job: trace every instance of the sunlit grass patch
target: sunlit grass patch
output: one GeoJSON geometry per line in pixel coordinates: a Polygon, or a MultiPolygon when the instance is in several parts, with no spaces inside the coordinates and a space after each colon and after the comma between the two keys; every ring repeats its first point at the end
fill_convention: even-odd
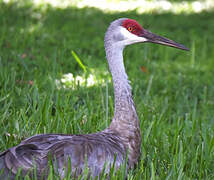
{"type": "MultiPolygon", "coordinates": [[[[54,7],[66,8],[70,6],[75,6],[79,8],[90,7],[94,7],[106,12],[120,12],[131,11],[136,10],[136,12],[141,13],[149,13],[154,12],[158,13],[171,12],[176,14],[185,13],[199,13],[205,10],[210,10],[214,8],[214,1],[212,0],[207,0],[201,1],[203,0],[188,1],[182,0],[184,1],[176,1],[176,2],[165,0],[137,0],[129,1],[121,0],[123,1],[117,0],[101,0],[97,1],[91,0],[33,0],[32,2],[36,5],[50,5],[54,7]]],[[[13,0],[5,0],[3,1],[8,3],[9,2],[13,0]]]]}
{"type": "MultiPolygon", "coordinates": [[[[78,75],[74,77],[75,76],[71,73],[69,73],[62,75],[61,79],[57,79],[55,80],[57,88],[69,88],[74,89],[80,86],[84,87],[99,86],[104,86],[106,82],[111,80],[110,75],[108,75],[108,78],[105,78],[100,77],[100,75],[93,73],[94,71],[90,70],[91,73],[87,75],[88,74],[83,74],[82,76],[78,75]]],[[[105,77],[107,76],[107,71],[105,74],[105,77]]]]}
{"type": "Polygon", "coordinates": [[[102,71],[90,68],[84,65],[82,61],[78,55],[73,51],[71,51],[71,53],[79,66],[83,71],[84,72],[81,77],[81,75],[74,76],[72,73],[63,74],[61,78],[62,79],[56,79],[56,84],[57,88],[70,88],[74,89],[80,86],[85,87],[89,87],[97,85],[102,86],[103,84],[104,86],[106,81],[111,79],[110,76],[110,74],[106,71],[102,71]]]}

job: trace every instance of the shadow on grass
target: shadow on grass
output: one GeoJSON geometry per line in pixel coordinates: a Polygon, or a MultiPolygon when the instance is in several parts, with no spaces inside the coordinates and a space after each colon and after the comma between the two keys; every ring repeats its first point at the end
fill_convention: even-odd
{"type": "Polygon", "coordinates": [[[105,59],[103,44],[104,33],[110,22],[115,19],[121,17],[125,17],[134,18],[144,25],[147,29],[176,40],[190,47],[193,40],[200,42],[202,38],[208,41],[207,53],[210,54],[209,47],[209,43],[213,44],[214,38],[212,34],[214,29],[213,12],[205,12],[198,14],[192,14],[188,15],[182,14],[177,15],[171,14],[136,14],[136,12],[116,13],[107,14],[97,9],[89,8],[78,9],[74,7],[70,7],[65,9],[55,8],[50,6],[46,7],[36,8],[29,4],[21,5],[17,3],[11,3],[7,4],[1,3],[0,8],[0,22],[1,26],[0,33],[0,37],[1,57],[3,64],[11,64],[19,66],[15,69],[19,72],[25,72],[28,77],[31,76],[37,72],[43,75],[48,74],[48,71],[63,72],[71,72],[76,73],[82,69],[76,64],[71,55],[71,50],[74,50],[87,65],[96,67],[102,66],[105,59]]]}

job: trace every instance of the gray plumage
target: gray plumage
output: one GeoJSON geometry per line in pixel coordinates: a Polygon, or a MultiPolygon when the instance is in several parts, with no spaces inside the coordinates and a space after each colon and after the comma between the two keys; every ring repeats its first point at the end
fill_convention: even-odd
{"type": "Polygon", "coordinates": [[[0,154],[0,170],[4,170],[3,174],[0,177],[1,180],[9,178],[13,180],[20,167],[22,170],[22,175],[32,172],[32,168],[36,167],[37,179],[46,179],[49,170],[48,161],[52,160],[54,168],[60,177],[63,178],[70,163],[72,171],[72,176],[77,177],[84,172],[85,166],[85,155],[87,155],[87,166],[89,169],[89,174],[94,177],[99,176],[102,171],[105,163],[105,172],[108,173],[110,169],[110,164],[113,164],[115,156],[115,169],[118,169],[122,165],[124,165],[126,156],[128,154],[127,169],[134,167],[138,160],[140,155],[140,148],[141,140],[138,117],[132,100],[131,89],[125,70],[123,62],[123,57],[122,53],[125,46],[117,42],[124,38],[117,30],[125,19],[123,18],[112,22],[107,31],[105,37],[105,45],[106,55],[112,75],[114,88],[115,100],[115,105],[114,116],[109,128],[97,133],[92,134],[76,135],[50,134],[46,134],[36,135],[23,141],[18,145],[7,150],[0,154]]]}

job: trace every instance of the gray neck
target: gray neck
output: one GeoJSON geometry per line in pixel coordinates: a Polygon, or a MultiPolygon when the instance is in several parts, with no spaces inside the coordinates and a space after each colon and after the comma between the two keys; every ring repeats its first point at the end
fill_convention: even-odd
{"type": "Polygon", "coordinates": [[[122,18],[112,22],[107,31],[105,35],[105,44],[104,42],[106,52],[106,56],[112,76],[114,89],[115,101],[114,116],[109,128],[104,131],[109,132],[114,132],[120,137],[121,141],[125,146],[128,150],[128,154],[129,166],[133,167],[137,162],[139,158],[140,154],[141,144],[141,139],[139,123],[138,117],[135,108],[134,103],[132,98],[131,89],[125,69],[123,59],[123,50],[126,44],[127,45],[126,41],[121,33],[121,24],[126,19],[122,18]]]}
{"type": "Polygon", "coordinates": [[[106,51],[106,55],[108,62],[109,66],[112,76],[114,89],[115,101],[114,115],[111,125],[110,123],[110,128],[116,130],[121,134],[129,136],[129,131],[133,131],[139,126],[138,117],[135,108],[134,103],[132,98],[131,89],[125,69],[123,59],[123,47],[119,47],[110,45],[105,46],[106,51]],[[126,131],[127,133],[123,132],[126,131]]]}

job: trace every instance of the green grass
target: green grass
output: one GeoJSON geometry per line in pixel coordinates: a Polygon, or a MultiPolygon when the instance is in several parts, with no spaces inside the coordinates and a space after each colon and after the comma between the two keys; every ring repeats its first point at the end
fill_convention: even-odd
{"type": "MultiPolygon", "coordinates": [[[[136,19],[146,28],[156,33],[170,38],[190,47],[191,51],[186,52],[171,48],[152,44],[138,44],[126,48],[124,53],[127,72],[133,88],[133,94],[140,121],[142,136],[142,156],[137,168],[129,172],[127,179],[214,179],[214,173],[213,167],[214,161],[214,59],[214,29],[213,12],[205,12],[198,14],[181,14],[177,15],[169,14],[136,14],[135,12],[117,13],[108,14],[93,8],[78,9],[73,7],[63,9],[46,6],[36,7],[27,1],[23,3],[0,3],[0,124],[0,151],[4,150],[19,143],[23,139],[36,134],[45,133],[64,133],[75,134],[96,132],[104,129],[109,125],[113,114],[113,91],[111,82],[107,81],[104,86],[96,85],[91,87],[79,86],[75,89],[58,89],[55,83],[55,79],[59,79],[64,73],[72,73],[76,76],[85,73],[70,52],[74,51],[86,66],[98,72],[103,72],[107,71],[103,41],[105,31],[111,21],[120,17],[127,17],[136,19]],[[146,68],[147,72],[140,71],[142,66],[146,68]]],[[[99,78],[109,79],[110,75],[105,76],[101,74],[99,78]]]]}

